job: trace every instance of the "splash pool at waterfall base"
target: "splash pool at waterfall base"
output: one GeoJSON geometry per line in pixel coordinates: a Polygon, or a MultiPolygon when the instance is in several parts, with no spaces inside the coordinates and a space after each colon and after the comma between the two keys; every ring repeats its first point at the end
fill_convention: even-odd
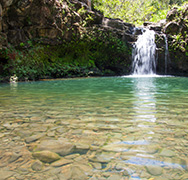
{"type": "Polygon", "coordinates": [[[8,84],[0,84],[0,179],[17,180],[25,179],[30,180],[83,180],[87,179],[96,180],[187,180],[188,178],[188,79],[181,77],[137,77],[129,76],[127,77],[115,77],[87,78],[47,81],[14,83],[8,84]]]}

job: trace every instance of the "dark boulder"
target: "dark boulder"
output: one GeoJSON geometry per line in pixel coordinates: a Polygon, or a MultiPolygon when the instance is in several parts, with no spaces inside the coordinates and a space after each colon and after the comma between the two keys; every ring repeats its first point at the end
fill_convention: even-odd
{"type": "Polygon", "coordinates": [[[169,11],[168,12],[166,18],[167,22],[173,21],[177,16],[179,16],[178,8],[176,7],[175,7],[169,11]]]}
{"type": "Polygon", "coordinates": [[[178,23],[172,21],[172,22],[167,23],[164,29],[164,32],[167,34],[169,34],[173,35],[174,34],[178,34],[179,32],[180,27],[179,27],[178,23]]]}

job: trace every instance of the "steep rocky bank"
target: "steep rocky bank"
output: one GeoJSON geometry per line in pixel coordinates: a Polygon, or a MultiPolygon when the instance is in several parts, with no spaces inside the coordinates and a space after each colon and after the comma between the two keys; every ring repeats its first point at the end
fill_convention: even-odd
{"type": "Polygon", "coordinates": [[[188,76],[188,4],[187,4],[180,8],[175,7],[168,12],[166,19],[161,21],[158,23],[145,23],[145,26],[149,28],[149,29],[153,29],[156,33],[157,55],[157,73],[161,74],[180,75],[184,76],[188,76]],[[168,48],[168,52],[165,53],[166,48],[168,48]],[[166,60],[166,66],[165,63],[165,58],[166,60]]]}
{"type": "MultiPolygon", "coordinates": [[[[119,19],[114,19],[104,18],[102,13],[93,9],[90,0],[73,0],[69,1],[55,0],[0,0],[0,64],[1,78],[8,80],[10,76],[16,74],[20,80],[34,80],[42,78],[53,78],[83,76],[118,75],[130,74],[132,61],[131,57],[132,49],[132,44],[136,41],[139,31],[133,34],[134,25],[126,23],[119,19]]],[[[166,21],[161,22],[157,24],[147,23],[143,24],[149,28],[157,31],[156,39],[158,55],[157,56],[157,71],[160,75],[165,73],[165,37],[165,33],[168,41],[169,52],[168,67],[167,74],[188,75],[187,48],[187,6],[181,9],[174,8],[168,13],[166,21]]]]}
{"type": "Polygon", "coordinates": [[[170,72],[171,74],[184,75],[188,76],[188,4],[181,9],[175,8],[170,11],[169,12],[167,16],[167,24],[164,29],[165,33],[168,34],[169,53],[170,57],[170,72]]]}
{"type": "Polygon", "coordinates": [[[8,76],[16,74],[20,80],[29,79],[67,77],[97,75],[112,75],[129,74],[131,63],[131,46],[129,42],[133,42],[135,37],[132,37],[131,30],[134,26],[120,20],[104,19],[102,13],[92,9],[90,1],[72,1],[52,0],[48,1],[42,0],[8,0],[10,1],[0,0],[0,17],[1,15],[0,28],[1,33],[0,44],[1,51],[0,55],[1,61],[0,67],[2,76],[8,76]]]}

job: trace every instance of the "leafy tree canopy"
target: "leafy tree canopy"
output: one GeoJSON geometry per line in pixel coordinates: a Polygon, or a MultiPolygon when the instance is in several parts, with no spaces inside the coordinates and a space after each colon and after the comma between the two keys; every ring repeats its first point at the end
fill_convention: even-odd
{"type": "Polygon", "coordinates": [[[143,23],[145,21],[151,21],[156,22],[162,19],[165,19],[168,11],[172,6],[177,5],[181,5],[184,3],[188,3],[188,1],[184,0],[95,0],[93,1],[94,7],[94,8],[99,10],[103,12],[105,17],[115,18],[119,18],[127,22],[133,23],[138,25],[143,23]]]}

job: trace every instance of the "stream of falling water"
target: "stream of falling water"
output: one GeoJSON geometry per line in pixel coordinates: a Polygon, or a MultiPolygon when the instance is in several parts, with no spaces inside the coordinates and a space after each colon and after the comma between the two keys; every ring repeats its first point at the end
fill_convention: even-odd
{"type": "Polygon", "coordinates": [[[133,75],[152,75],[156,73],[156,65],[155,54],[156,50],[155,37],[155,32],[152,30],[147,29],[143,29],[143,34],[138,36],[138,40],[135,42],[133,51],[132,55],[133,59],[133,63],[132,68],[133,75]]]}
{"type": "Polygon", "coordinates": [[[169,57],[168,44],[167,36],[164,34],[165,46],[165,74],[167,74],[167,68],[169,57]]]}

